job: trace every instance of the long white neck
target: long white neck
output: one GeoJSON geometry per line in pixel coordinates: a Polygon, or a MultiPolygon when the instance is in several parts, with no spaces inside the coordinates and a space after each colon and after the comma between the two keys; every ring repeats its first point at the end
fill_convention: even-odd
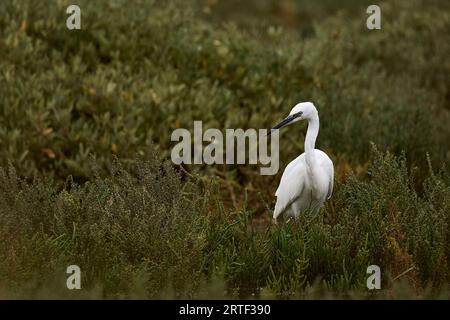
{"type": "Polygon", "coordinates": [[[313,116],[310,120],[309,118],[307,132],[305,140],[305,153],[307,165],[312,166],[313,166],[315,162],[314,160],[315,154],[314,152],[316,139],[318,135],[319,129],[319,119],[318,115],[313,116]]]}

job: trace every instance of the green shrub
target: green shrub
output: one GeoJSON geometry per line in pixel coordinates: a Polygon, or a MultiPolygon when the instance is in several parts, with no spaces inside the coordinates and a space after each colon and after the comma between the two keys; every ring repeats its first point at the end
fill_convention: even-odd
{"type": "Polygon", "coordinates": [[[352,174],[344,184],[337,186],[337,191],[331,204],[326,207],[322,215],[302,214],[298,220],[260,232],[248,220],[249,211],[241,213],[225,239],[229,252],[224,260],[229,267],[226,273],[229,285],[242,294],[258,293],[262,287],[270,287],[276,294],[289,296],[298,293],[320,281],[331,290],[345,291],[365,289],[367,276],[366,270],[369,265],[379,265],[383,273],[383,287],[390,287],[398,283],[398,279],[405,277],[410,287],[420,290],[429,286],[442,289],[450,280],[448,253],[449,247],[449,217],[450,181],[448,173],[431,173],[425,182],[425,193],[420,195],[414,190],[413,173],[409,172],[404,156],[398,158],[389,153],[384,154],[375,149],[367,179],[359,179],[352,174]]]}
{"type": "Polygon", "coordinates": [[[7,288],[14,280],[20,284],[38,277],[42,280],[53,277],[54,272],[63,272],[69,264],[78,264],[83,272],[83,285],[88,289],[100,284],[106,294],[128,294],[129,282],[143,276],[149,296],[156,295],[171,284],[178,295],[190,294],[199,280],[202,253],[205,243],[204,223],[194,203],[197,197],[192,185],[181,183],[176,173],[167,165],[162,166],[156,161],[136,162],[127,170],[115,160],[110,177],[104,178],[98,177],[82,185],[77,185],[69,178],[63,187],[58,188],[54,182],[37,179],[30,183],[20,179],[12,168],[7,172],[1,168],[0,214],[2,243],[9,243],[1,248],[2,285],[7,288]]]}

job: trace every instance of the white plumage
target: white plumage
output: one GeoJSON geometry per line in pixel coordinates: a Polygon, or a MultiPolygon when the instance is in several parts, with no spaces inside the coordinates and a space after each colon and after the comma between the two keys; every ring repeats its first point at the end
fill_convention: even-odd
{"type": "Polygon", "coordinates": [[[308,128],[305,140],[305,152],[289,163],[284,172],[281,179],[280,184],[275,194],[277,198],[273,217],[275,221],[279,218],[284,217],[296,217],[303,211],[308,210],[316,212],[320,209],[326,200],[330,198],[333,190],[334,174],[333,163],[326,153],[318,149],[315,149],[315,143],[319,130],[319,118],[317,110],[312,102],[304,102],[296,105],[291,111],[288,117],[278,124],[272,130],[278,129],[289,124],[302,120],[308,120],[308,128]]]}

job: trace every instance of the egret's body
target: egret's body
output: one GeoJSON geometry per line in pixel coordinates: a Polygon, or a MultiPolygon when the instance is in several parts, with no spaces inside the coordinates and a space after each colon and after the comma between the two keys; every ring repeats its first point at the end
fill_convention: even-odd
{"type": "Polygon", "coordinates": [[[284,172],[281,179],[280,184],[275,194],[277,198],[273,216],[275,220],[281,217],[297,217],[302,211],[309,210],[315,212],[319,210],[326,200],[330,198],[333,190],[334,172],[333,163],[326,153],[318,149],[315,149],[315,144],[319,129],[319,118],[317,110],[311,102],[298,103],[291,111],[289,116],[279,124],[272,129],[278,129],[286,125],[302,120],[308,120],[308,128],[305,140],[305,152],[289,163],[284,172]]]}

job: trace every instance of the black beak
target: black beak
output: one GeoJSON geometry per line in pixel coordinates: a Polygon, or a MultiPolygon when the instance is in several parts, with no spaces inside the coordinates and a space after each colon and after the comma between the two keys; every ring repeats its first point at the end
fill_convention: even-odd
{"type": "Polygon", "coordinates": [[[268,133],[267,135],[270,135],[272,132],[273,131],[281,128],[285,126],[300,116],[301,116],[302,112],[300,112],[295,114],[294,114],[287,117],[273,127],[271,129],[268,133]]]}

